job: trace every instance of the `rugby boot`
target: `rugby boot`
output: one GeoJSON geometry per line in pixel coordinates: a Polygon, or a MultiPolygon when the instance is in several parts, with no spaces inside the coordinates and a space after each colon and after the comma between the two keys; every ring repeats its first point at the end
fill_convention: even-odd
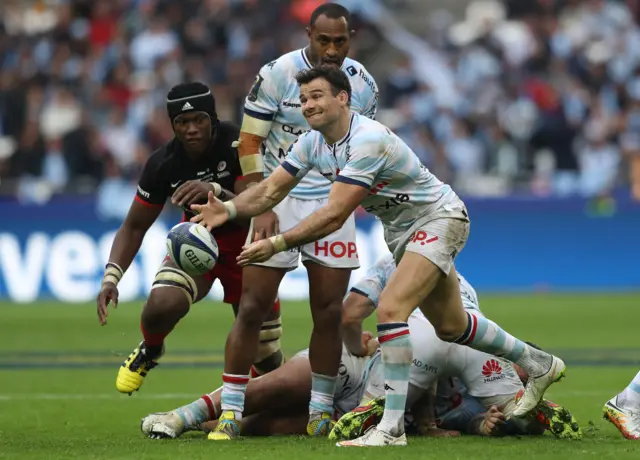
{"type": "Polygon", "coordinates": [[[134,391],[138,391],[142,385],[147,374],[150,370],[157,366],[157,360],[161,357],[164,352],[164,346],[157,356],[150,355],[144,342],[144,340],[128,357],[119,369],[116,381],[116,387],[119,392],[131,395],[134,391]]]}

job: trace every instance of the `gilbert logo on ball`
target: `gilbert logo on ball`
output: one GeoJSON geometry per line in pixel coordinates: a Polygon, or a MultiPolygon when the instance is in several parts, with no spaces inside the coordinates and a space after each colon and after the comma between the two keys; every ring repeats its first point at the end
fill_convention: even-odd
{"type": "Polygon", "coordinates": [[[219,249],[216,241],[212,234],[201,225],[189,222],[183,222],[175,226],[170,230],[166,240],[168,253],[171,259],[178,267],[189,275],[196,276],[204,274],[213,269],[217,262],[219,253],[219,249]]]}

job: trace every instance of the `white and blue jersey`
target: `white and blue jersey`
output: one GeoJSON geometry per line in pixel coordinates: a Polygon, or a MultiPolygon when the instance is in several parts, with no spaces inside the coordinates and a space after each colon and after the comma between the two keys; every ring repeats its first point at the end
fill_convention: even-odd
{"type": "Polygon", "coordinates": [[[314,130],[304,133],[291,148],[282,166],[292,175],[302,178],[314,169],[329,180],[362,186],[369,190],[369,195],[361,202],[364,209],[379,218],[387,231],[396,232],[408,231],[419,219],[425,218],[447,208],[464,207],[462,202],[449,186],[443,183],[425,167],[405,142],[383,125],[356,113],[352,113],[348,132],[344,138],[332,145],[327,144],[320,132],[314,130]]]}
{"type": "MultiPolygon", "coordinates": [[[[271,130],[261,147],[265,168],[265,177],[269,176],[283,161],[290,146],[301,134],[310,129],[302,113],[299,88],[294,76],[300,71],[312,68],[303,48],[286,54],[262,67],[252,88],[245,101],[244,112],[251,117],[272,122],[271,130]]],[[[351,109],[367,117],[374,118],[377,110],[378,89],[374,79],[359,62],[346,57],[342,69],[348,77],[352,90],[351,109]]],[[[289,195],[295,198],[311,200],[327,198],[332,184],[318,172],[314,171],[306,176],[289,195]]]]}
{"type": "MultiPolygon", "coordinates": [[[[385,287],[391,275],[396,270],[396,264],[392,253],[381,258],[371,267],[367,271],[364,277],[353,285],[350,291],[363,295],[370,299],[377,308],[379,298],[382,291],[385,287]]],[[[466,279],[458,272],[458,277],[463,305],[465,309],[472,309],[480,312],[479,302],[476,291],[466,279]]]]}

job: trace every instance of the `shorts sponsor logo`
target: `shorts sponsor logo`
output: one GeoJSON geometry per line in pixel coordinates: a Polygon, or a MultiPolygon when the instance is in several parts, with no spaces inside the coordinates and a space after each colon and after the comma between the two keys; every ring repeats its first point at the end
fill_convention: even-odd
{"type": "Polygon", "coordinates": [[[428,235],[425,231],[420,230],[413,233],[410,238],[410,242],[414,243],[418,243],[423,246],[427,244],[432,243],[438,240],[438,236],[428,235]]]}
{"type": "Polygon", "coordinates": [[[331,257],[340,259],[345,257],[350,259],[354,257],[358,259],[357,248],[355,242],[350,242],[346,243],[338,241],[330,243],[326,241],[322,242],[315,241],[315,256],[331,257]]]}

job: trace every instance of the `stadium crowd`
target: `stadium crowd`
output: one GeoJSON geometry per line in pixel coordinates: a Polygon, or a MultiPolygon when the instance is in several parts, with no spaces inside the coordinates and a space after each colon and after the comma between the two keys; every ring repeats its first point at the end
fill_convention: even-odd
{"type": "MultiPolygon", "coordinates": [[[[640,199],[640,32],[635,11],[623,0],[520,0],[471,2],[462,18],[440,10],[425,16],[423,34],[411,34],[388,10],[399,11],[411,1],[339,1],[352,10],[358,32],[352,55],[366,65],[377,58],[375,51],[383,41],[397,48],[384,72],[375,73],[381,94],[379,118],[398,132],[441,179],[451,182],[463,195],[505,195],[517,192],[538,194],[600,196],[608,194],[616,185],[631,182],[634,195],[640,199]]],[[[16,195],[24,201],[44,202],[58,192],[86,193],[98,190],[103,214],[119,217],[129,205],[141,167],[149,153],[173,136],[163,103],[169,87],[182,80],[200,80],[214,87],[220,118],[241,121],[243,100],[262,64],[305,43],[304,26],[312,9],[323,1],[297,0],[6,0],[3,4],[0,38],[0,193],[16,195]]]]}

